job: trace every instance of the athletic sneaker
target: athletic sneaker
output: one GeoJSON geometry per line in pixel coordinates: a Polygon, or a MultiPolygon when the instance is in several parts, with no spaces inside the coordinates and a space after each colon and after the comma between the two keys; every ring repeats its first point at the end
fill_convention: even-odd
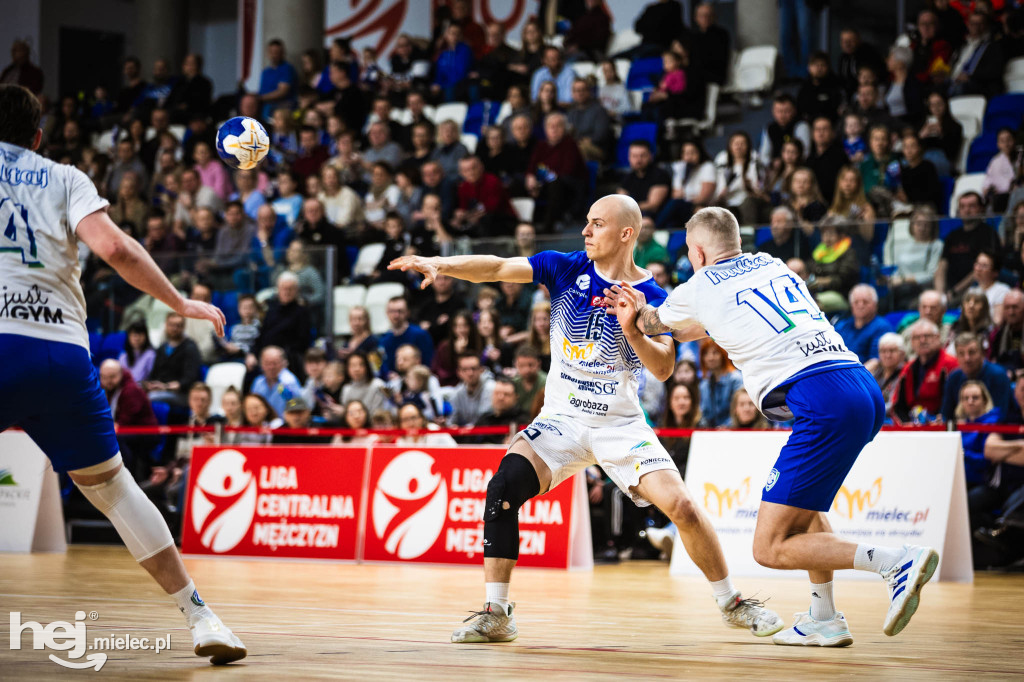
{"type": "Polygon", "coordinates": [[[818,621],[812,618],[809,611],[795,614],[796,619],[793,626],[773,636],[773,642],[778,645],[837,647],[847,646],[853,643],[853,639],[844,616],[841,612],[837,612],[833,619],[826,621],[818,621]]]}
{"type": "Polygon", "coordinates": [[[888,582],[891,602],[884,623],[883,630],[886,635],[893,636],[901,632],[909,622],[919,605],[919,593],[923,586],[932,576],[937,568],[939,557],[936,551],[927,547],[905,545],[903,555],[893,567],[881,576],[888,582]]]}
{"type": "Polygon", "coordinates": [[[211,611],[208,615],[200,616],[190,623],[189,627],[193,637],[195,655],[203,657],[209,657],[212,664],[221,665],[245,658],[247,654],[246,648],[239,638],[211,611]]]}
{"type": "Polygon", "coordinates": [[[774,611],[764,608],[764,602],[754,599],[743,599],[741,594],[737,592],[733,601],[726,607],[721,607],[723,621],[730,626],[749,629],[751,633],[758,637],[768,636],[778,632],[784,627],[784,622],[774,611]]]}
{"type": "Polygon", "coordinates": [[[456,643],[473,643],[506,642],[516,639],[518,635],[518,630],[513,613],[515,603],[509,603],[508,607],[504,608],[497,604],[487,602],[481,611],[475,612],[463,621],[464,625],[459,627],[452,633],[451,642],[456,643]]]}
{"type": "Polygon", "coordinates": [[[669,559],[671,556],[675,535],[675,527],[658,528],[652,527],[646,529],[643,533],[653,547],[664,553],[669,559]]]}

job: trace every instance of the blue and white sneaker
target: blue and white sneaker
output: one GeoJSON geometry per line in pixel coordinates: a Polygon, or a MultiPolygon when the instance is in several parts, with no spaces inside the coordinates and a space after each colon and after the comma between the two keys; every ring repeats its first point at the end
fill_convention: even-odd
{"type": "Polygon", "coordinates": [[[920,600],[920,592],[923,586],[933,575],[938,565],[939,557],[936,551],[928,547],[905,545],[903,555],[896,564],[881,576],[888,582],[891,602],[882,628],[886,635],[893,636],[899,633],[905,628],[916,611],[920,600]]]}
{"type": "Polygon", "coordinates": [[[853,643],[853,639],[844,616],[841,612],[836,612],[834,619],[827,621],[818,621],[813,619],[809,611],[795,614],[796,619],[793,626],[774,635],[773,642],[778,645],[834,647],[844,647],[853,643]]]}

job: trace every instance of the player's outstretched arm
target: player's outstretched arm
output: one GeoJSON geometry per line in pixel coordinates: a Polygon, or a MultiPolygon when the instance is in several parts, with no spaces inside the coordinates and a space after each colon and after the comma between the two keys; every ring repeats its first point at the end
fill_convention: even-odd
{"type": "Polygon", "coordinates": [[[491,255],[470,255],[466,256],[434,257],[404,256],[394,260],[388,265],[388,270],[415,271],[425,276],[420,289],[424,289],[432,283],[438,274],[442,274],[474,283],[501,281],[508,282],[529,283],[533,281],[533,269],[526,257],[502,258],[491,255]]]}
{"type": "Polygon", "coordinates": [[[215,306],[202,302],[184,298],[175,288],[141,245],[115,225],[103,209],[84,217],[78,224],[76,234],[99,257],[114,268],[126,282],[166,304],[174,311],[186,317],[209,320],[213,323],[218,335],[223,337],[225,321],[224,314],[215,306]]]}

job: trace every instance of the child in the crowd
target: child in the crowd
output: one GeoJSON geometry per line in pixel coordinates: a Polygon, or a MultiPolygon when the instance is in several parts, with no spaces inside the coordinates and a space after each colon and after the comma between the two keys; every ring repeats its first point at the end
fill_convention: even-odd
{"type": "Polygon", "coordinates": [[[844,138],[843,143],[845,151],[852,164],[860,164],[864,159],[868,151],[867,145],[863,137],[865,128],[865,124],[862,117],[853,113],[848,113],[844,118],[844,138]]]}
{"type": "Polygon", "coordinates": [[[323,377],[327,364],[327,358],[323,348],[313,347],[307,350],[304,355],[304,370],[307,377],[303,390],[307,403],[311,406],[313,416],[322,416],[323,414],[317,395],[323,388],[323,377]]]}
{"type": "Polygon", "coordinates": [[[215,341],[221,346],[221,353],[224,359],[243,359],[253,351],[261,330],[260,307],[254,296],[250,295],[244,295],[239,298],[237,306],[240,322],[232,326],[227,339],[215,336],[215,341]]]}

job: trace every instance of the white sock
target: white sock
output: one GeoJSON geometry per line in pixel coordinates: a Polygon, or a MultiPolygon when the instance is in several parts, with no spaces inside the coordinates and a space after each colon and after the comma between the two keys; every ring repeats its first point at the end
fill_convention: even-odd
{"type": "Polygon", "coordinates": [[[506,608],[509,604],[509,597],[510,583],[485,582],[486,590],[486,602],[496,604],[506,608]]]}
{"type": "Polygon", "coordinates": [[[187,620],[191,621],[194,617],[204,615],[210,611],[198,594],[193,581],[190,580],[186,586],[177,592],[171,595],[175,601],[179,609],[185,616],[187,620]]]}
{"type": "Polygon", "coordinates": [[[810,613],[812,618],[817,621],[828,621],[833,619],[836,614],[833,598],[833,581],[819,584],[811,582],[811,602],[810,613]]]}
{"type": "Polygon", "coordinates": [[[879,574],[883,574],[897,563],[905,551],[901,548],[893,548],[863,544],[858,544],[854,560],[854,568],[858,570],[871,571],[879,574]]]}
{"type": "Polygon", "coordinates": [[[713,591],[713,595],[720,608],[724,608],[729,606],[738,592],[733,585],[730,577],[726,576],[724,579],[717,581],[709,581],[713,591]]]}

